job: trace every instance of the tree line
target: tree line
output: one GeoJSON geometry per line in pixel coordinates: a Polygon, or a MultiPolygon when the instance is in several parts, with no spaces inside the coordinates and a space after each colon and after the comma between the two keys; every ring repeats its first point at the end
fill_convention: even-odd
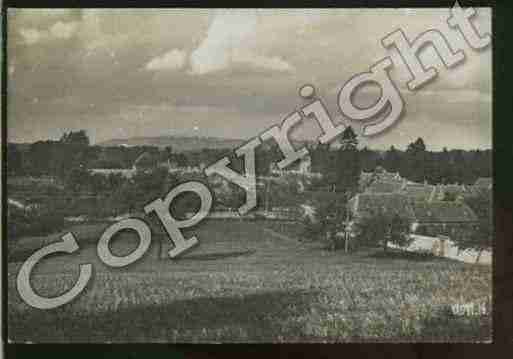
{"type": "MultiPolygon", "coordinates": [[[[423,139],[419,138],[408,145],[404,152],[392,146],[386,151],[372,150],[366,147],[358,149],[358,139],[352,128],[348,127],[339,137],[340,147],[336,150],[331,149],[329,145],[308,146],[312,161],[312,171],[321,173],[325,179],[324,186],[339,191],[354,190],[361,171],[371,171],[379,165],[390,172],[398,172],[402,177],[415,182],[427,182],[431,184],[473,184],[478,177],[491,177],[492,150],[465,150],[444,148],[441,152],[429,151],[423,139]]],[[[244,168],[242,158],[238,157],[229,149],[206,149],[177,153],[169,146],[163,149],[154,146],[114,147],[91,146],[86,131],[81,130],[64,134],[59,140],[38,141],[28,145],[8,144],[7,155],[7,170],[10,175],[44,175],[63,176],[72,169],[78,167],[89,168],[131,168],[136,158],[144,152],[148,152],[160,162],[169,161],[173,165],[181,167],[207,165],[216,161],[226,155],[230,155],[232,166],[236,171],[244,168]]],[[[256,174],[262,176],[270,175],[270,165],[281,160],[282,156],[276,144],[266,143],[257,149],[256,158],[256,174]]],[[[297,168],[298,163],[291,165],[288,169],[297,168]]]]}
{"type": "Polygon", "coordinates": [[[337,182],[340,188],[350,188],[355,186],[358,177],[362,171],[371,172],[379,165],[389,172],[398,173],[404,178],[419,183],[426,182],[430,184],[473,184],[479,177],[492,177],[492,150],[471,150],[451,149],[445,148],[441,151],[428,151],[423,139],[419,138],[408,145],[404,151],[398,149],[392,145],[387,151],[380,151],[372,150],[366,147],[362,149],[357,148],[357,138],[349,126],[342,135],[340,148],[334,151],[327,145],[320,145],[311,151],[313,171],[324,174],[328,181],[333,185],[337,182]],[[341,177],[345,183],[340,183],[341,177]]]}

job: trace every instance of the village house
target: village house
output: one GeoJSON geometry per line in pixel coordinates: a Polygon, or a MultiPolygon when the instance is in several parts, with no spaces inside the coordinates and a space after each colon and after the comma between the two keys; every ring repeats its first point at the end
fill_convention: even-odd
{"type": "Polygon", "coordinates": [[[383,193],[398,193],[403,189],[404,185],[405,184],[401,181],[391,181],[381,180],[377,180],[373,182],[364,190],[364,193],[374,193],[378,194],[383,193]]]}
{"type": "Polygon", "coordinates": [[[422,183],[406,182],[401,191],[405,196],[414,201],[429,202],[433,201],[436,197],[438,193],[438,186],[430,185],[426,183],[422,183]]]}
{"type": "Polygon", "coordinates": [[[387,172],[382,166],[377,166],[373,172],[362,172],[359,179],[359,187],[361,192],[370,193],[389,193],[398,192],[404,187],[406,180],[401,177],[399,173],[395,173],[387,172]]]}
{"type": "Polygon", "coordinates": [[[416,233],[431,236],[436,236],[442,234],[447,235],[450,237],[456,235],[457,230],[469,233],[474,230],[475,225],[479,222],[476,215],[469,206],[462,202],[456,201],[451,202],[447,201],[434,201],[432,202],[414,202],[411,204],[414,212],[415,219],[412,225],[412,230],[416,233]]]}
{"type": "MultiPolygon", "coordinates": [[[[409,199],[416,201],[430,202],[435,201],[461,201],[470,191],[467,186],[458,184],[436,185],[431,185],[426,182],[422,183],[413,182],[401,177],[399,173],[391,173],[378,166],[375,172],[362,172],[360,176],[359,183],[360,192],[365,193],[396,193],[405,195],[409,199]]],[[[477,188],[487,188],[485,181],[481,181],[477,188]]]]}
{"type": "Polygon", "coordinates": [[[139,171],[144,172],[150,171],[158,167],[159,162],[157,157],[147,152],[144,152],[135,160],[133,164],[133,168],[135,171],[139,171]]]}
{"type": "Polygon", "coordinates": [[[389,214],[396,214],[409,220],[411,224],[411,232],[433,236],[444,234],[449,236],[455,234],[455,230],[461,230],[468,231],[472,230],[477,223],[477,217],[473,211],[464,203],[459,201],[421,201],[410,198],[404,194],[398,193],[364,193],[355,195],[348,203],[348,207],[352,215],[354,221],[358,221],[367,216],[369,216],[379,210],[389,214]]]}
{"type": "Polygon", "coordinates": [[[482,178],[478,178],[474,184],[475,187],[486,189],[492,189],[493,185],[493,181],[491,177],[480,177],[482,178]]]}
{"type": "Polygon", "coordinates": [[[311,156],[307,155],[303,157],[296,163],[289,167],[295,167],[298,169],[279,169],[276,162],[272,162],[269,166],[269,171],[271,176],[275,176],[279,177],[288,175],[292,174],[301,175],[310,178],[318,178],[323,176],[320,173],[312,172],[312,161],[311,156]]]}
{"type": "Polygon", "coordinates": [[[149,153],[148,152],[144,152],[136,158],[131,168],[94,168],[90,170],[94,174],[100,174],[106,176],[113,174],[119,174],[126,178],[130,179],[135,175],[137,171],[147,171],[157,167],[158,163],[157,158],[149,153]]]}
{"type": "Polygon", "coordinates": [[[478,178],[475,183],[471,186],[470,185],[466,194],[472,196],[472,195],[485,194],[491,195],[491,192],[493,188],[493,183],[492,178],[478,178]]]}

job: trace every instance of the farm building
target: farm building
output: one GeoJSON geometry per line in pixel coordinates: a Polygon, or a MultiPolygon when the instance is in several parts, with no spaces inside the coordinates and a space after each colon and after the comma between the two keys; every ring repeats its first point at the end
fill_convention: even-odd
{"type": "Polygon", "coordinates": [[[469,206],[462,202],[434,201],[432,202],[413,202],[412,206],[415,217],[412,227],[415,232],[427,235],[437,235],[441,234],[452,235],[457,230],[471,231],[477,223],[478,219],[476,215],[469,206]]]}
{"type": "Polygon", "coordinates": [[[355,221],[380,210],[390,214],[397,214],[410,220],[412,232],[435,236],[441,234],[445,234],[449,235],[454,234],[456,230],[472,230],[477,223],[477,216],[465,203],[458,201],[453,202],[441,201],[417,201],[410,198],[403,194],[393,193],[363,193],[355,196],[347,203],[355,221]]]}
{"type": "Polygon", "coordinates": [[[492,189],[493,185],[493,181],[491,177],[482,177],[477,179],[474,185],[476,187],[488,189],[492,189]]]}
{"type": "Polygon", "coordinates": [[[383,167],[379,166],[378,165],[375,169],[374,173],[376,177],[376,179],[384,181],[394,181],[403,182],[403,178],[401,176],[398,172],[390,172],[386,171],[383,167]]]}
{"type": "Polygon", "coordinates": [[[373,182],[365,189],[365,193],[373,193],[377,194],[382,193],[396,193],[402,190],[404,183],[401,181],[393,180],[395,181],[385,180],[377,180],[373,182]]]}
{"type": "Polygon", "coordinates": [[[158,160],[158,156],[155,155],[148,152],[144,152],[135,159],[131,168],[95,168],[91,169],[92,173],[100,174],[106,176],[112,174],[119,174],[126,178],[132,178],[137,171],[148,171],[153,169],[161,165],[158,160]]]}
{"type": "Polygon", "coordinates": [[[398,192],[404,187],[408,180],[402,178],[399,173],[395,173],[387,172],[383,167],[377,166],[374,172],[362,172],[359,179],[359,187],[362,192],[371,193],[387,193],[398,192]]]}
{"type": "Polygon", "coordinates": [[[137,171],[146,171],[151,170],[157,167],[158,165],[158,161],[157,157],[147,152],[144,152],[135,160],[133,165],[133,169],[137,171]]]}
{"type": "Polygon", "coordinates": [[[437,186],[431,185],[425,183],[421,184],[419,183],[409,182],[401,189],[401,193],[407,197],[415,201],[422,201],[426,202],[431,201],[435,198],[438,192],[437,186]]]}
{"type": "MultiPolygon", "coordinates": [[[[433,201],[447,201],[462,200],[464,196],[470,193],[470,189],[464,185],[455,184],[439,185],[431,185],[426,182],[422,183],[413,182],[401,177],[399,173],[390,173],[378,166],[374,172],[362,172],[359,179],[359,187],[361,192],[373,194],[388,193],[404,194],[407,198],[417,201],[422,201],[426,202],[433,201]]],[[[477,189],[488,188],[487,179],[481,179],[478,184],[477,189]]]]}

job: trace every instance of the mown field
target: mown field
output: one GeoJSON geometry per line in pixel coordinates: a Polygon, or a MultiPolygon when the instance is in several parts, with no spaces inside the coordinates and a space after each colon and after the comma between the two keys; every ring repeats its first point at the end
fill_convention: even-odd
{"type": "MultiPolygon", "coordinates": [[[[139,262],[125,268],[111,269],[97,259],[95,244],[106,224],[77,225],[72,229],[82,247],[76,255],[56,255],[42,262],[35,268],[32,283],[37,292],[45,296],[56,296],[76,281],[79,263],[93,263],[94,275],[85,291],[72,302],[53,310],[37,310],[23,303],[15,288],[16,275],[21,264],[39,245],[57,240],[56,236],[41,238],[23,238],[10,247],[8,279],[8,338],[15,342],[261,342],[420,341],[486,341],[490,339],[491,315],[457,316],[451,312],[451,305],[485,301],[491,294],[491,268],[460,263],[448,260],[395,253],[384,257],[380,250],[368,250],[349,254],[327,251],[318,243],[299,241],[300,226],[266,222],[206,221],[194,230],[200,241],[199,246],[183,257],[175,261],[157,259],[159,235],[154,235],[150,249],[139,262]]],[[[131,233],[124,233],[112,243],[114,254],[129,253],[137,244],[131,233]]]]}

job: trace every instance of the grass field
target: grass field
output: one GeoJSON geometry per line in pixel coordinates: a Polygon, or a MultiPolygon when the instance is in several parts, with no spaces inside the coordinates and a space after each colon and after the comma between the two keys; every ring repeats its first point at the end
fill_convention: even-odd
{"type": "MultiPolygon", "coordinates": [[[[24,238],[11,247],[8,280],[8,337],[15,342],[254,342],[425,341],[486,341],[490,339],[491,315],[455,316],[449,308],[456,303],[482,302],[491,295],[491,268],[460,263],[448,260],[396,253],[392,256],[382,256],[380,251],[365,251],[349,254],[325,251],[318,243],[298,241],[299,225],[279,225],[267,222],[207,221],[194,230],[200,241],[199,246],[177,261],[157,259],[159,235],[154,235],[151,248],[139,262],[121,269],[112,269],[101,263],[96,254],[96,243],[105,224],[79,225],[72,229],[82,247],[76,255],[58,255],[41,262],[34,270],[32,281],[35,290],[43,296],[56,296],[75,282],[79,263],[93,263],[94,275],[85,291],[69,304],[53,310],[37,310],[23,303],[15,288],[16,275],[23,260],[42,244],[56,240],[56,236],[44,238],[24,238]]],[[[114,241],[112,247],[115,254],[127,253],[138,245],[133,235],[127,232],[114,241]]]]}

